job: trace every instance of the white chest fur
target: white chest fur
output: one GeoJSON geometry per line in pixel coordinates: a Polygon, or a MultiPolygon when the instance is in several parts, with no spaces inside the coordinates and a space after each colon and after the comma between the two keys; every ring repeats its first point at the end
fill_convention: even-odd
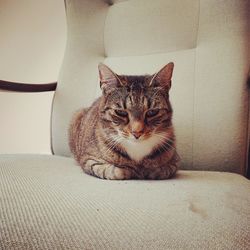
{"type": "Polygon", "coordinates": [[[153,135],[153,136],[145,140],[139,140],[131,141],[133,140],[124,139],[121,143],[122,147],[123,146],[130,158],[136,161],[138,161],[142,160],[145,156],[149,155],[156,146],[160,144],[161,140],[158,136],[153,135]]]}

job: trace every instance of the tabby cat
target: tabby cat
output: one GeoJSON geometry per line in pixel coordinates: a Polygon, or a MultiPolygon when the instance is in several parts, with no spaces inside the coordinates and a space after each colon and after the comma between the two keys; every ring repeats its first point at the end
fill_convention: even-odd
{"type": "Polygon", "coordinates": [[[172,62],[164,66],[157,74],[138,76],[118,75],[104,64],[99,64],[100,85],[102,90],[102,96],[95,101],[89,108],[85,108],[76,113],[72,120],[69,131],[69,142],[70,148],[76,160],[81,166],[86,173],[100,178],[116,180],[133,179],[167,179],[175,175],[177,170],[178,156],[176,151],[175,138],[172,122],[172,108],[169,99],[169,92],[171,85],[171,79],[174,65],[172,62]]]}

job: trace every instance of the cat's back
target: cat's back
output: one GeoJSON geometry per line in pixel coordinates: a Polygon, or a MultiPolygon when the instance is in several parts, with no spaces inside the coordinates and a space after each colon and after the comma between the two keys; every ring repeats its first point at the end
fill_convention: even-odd
{"type": "Polygon", "coordinates": [[[93,133],[93,130],[96,125],[98,120],[99,110],[100,98],[98,98],[90,107],[81,109],[74,114],[71,121],[69,129],[69,143],[70,149],[73,154],[77,154],[77,145],[79,145],[80,141],[87,137],[91,137],[91,133],[93,133]]]}

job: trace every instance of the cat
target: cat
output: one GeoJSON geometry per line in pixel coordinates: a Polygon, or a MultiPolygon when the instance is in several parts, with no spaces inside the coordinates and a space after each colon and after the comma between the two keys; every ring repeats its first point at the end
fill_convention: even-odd
{"type": "Polygon", "coordinates": [[[104,179],[116,180],[139,179],[167,179],[172,177],[176,174],[179,157],[176,151],[176,144],[174,131],[172,123],[172,115],[173,111],[169,99],[169,93],[174,65],[172,62],[166,65],[159,71],[155,74],[138,76],[120,75],[116,74],[107,66],[101,63],[98,65],[102,95],[89,108],[85,108],[79,111],[74,115],[69,128],[69,143],[70,149],[74,157],[86,173],[104,179]]]}

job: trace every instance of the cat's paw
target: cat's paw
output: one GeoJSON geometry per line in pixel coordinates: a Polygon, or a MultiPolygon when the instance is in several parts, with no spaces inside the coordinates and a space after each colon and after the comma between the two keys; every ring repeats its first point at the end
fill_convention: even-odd
{"type": "Polygon", "coordinates": [[[84,164],[83,168],[86,173],[90,174],[99,178],[113,180],[124,180],[131,179],[132,175],[132,173],[129,169],[125,167],[123,168],[117,167],[111,164],[103,162],[100,162],[90,159],[84,164]]]}
{"type": "Polygon", "coordinates": [[[177,169],[177,165],[171,164],[163,167],[159,167],[152,169],[146,169],[148,170],[144,172],[144,178],[147,179],[161,180],[168,179],[172,178],[176,173],[177,169]]]}
{"type": "Polygon", "coordinates": [[[109,171],[106,171],[106,179],[115,180],[124,180],[131,179],[132,175],[131,171],[129,169],[125,168],[121,168],[111,165],[111,168],[109,168],[109,171]]]}

